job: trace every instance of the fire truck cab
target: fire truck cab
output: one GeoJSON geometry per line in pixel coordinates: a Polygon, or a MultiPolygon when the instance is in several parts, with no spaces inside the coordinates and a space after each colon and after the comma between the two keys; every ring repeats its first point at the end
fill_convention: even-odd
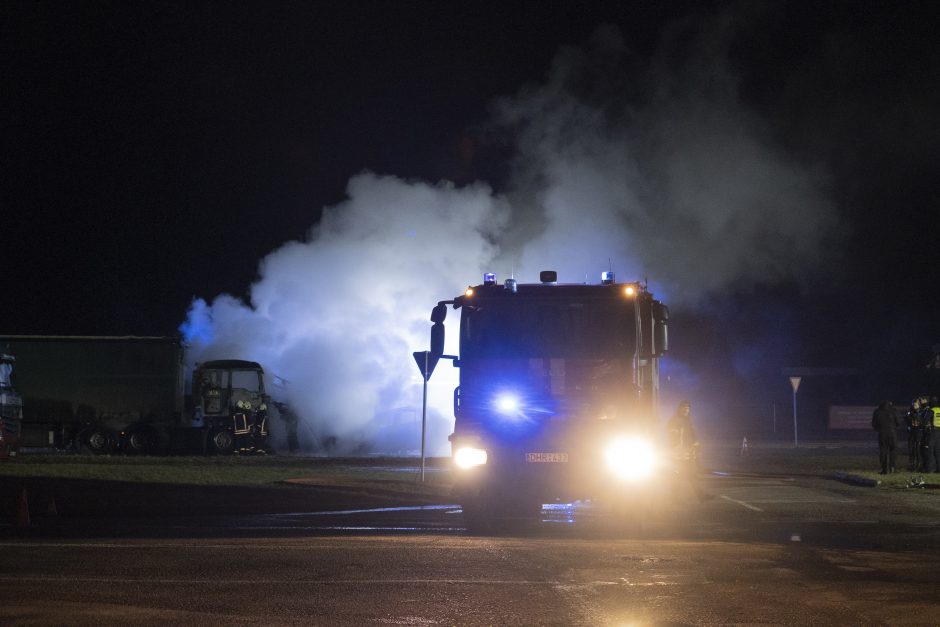
{"type": "Polygon", "coordinates": [[[626,497],[650,482],[658,459],[658,420],[659,360],[667,349],[668,309],[639,282],[617,283],[612,273],[604,272],[600,284],[558,284],[555,271],[542,271],[539,283],[521,284],[510,278],[500,285],[492,274],[451,301],[440,301],[432,313],[431,354],[451,359],[460,370],[459,385],[454,393],[455,428],[451,437],[456,496],[462,507],[467,528],[474,532],[490,532],[509,522],[537,520],[543,504],[559,500],[592,499],[629,504],[626,497]],[[443,355],[446,305],[460,311],[459,356],[443,355]]]}

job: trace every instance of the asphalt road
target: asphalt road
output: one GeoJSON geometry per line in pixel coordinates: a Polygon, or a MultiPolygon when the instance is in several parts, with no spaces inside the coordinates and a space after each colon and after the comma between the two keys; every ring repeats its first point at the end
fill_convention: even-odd
{"type": "Polygon", "coordinates": [[[927,491],[895,491],[861,488],[815,478],[714,475],[705,482],[715,498],[705,503],[673,502],[651,517],[643,530],[624,537],[610,532],[604,514],[585,505],[544,509],[545,522],[510,537],[473,537],[465,532],[457,506],[349,508],[328,512],[267,515],[73,520],[48,523],[20,532],[6,527],[0,542],[0,623],[7,625],[90,624],[141,625],[475,624],[644,625],[711,624],[939,624],[940,618],[937,566],[940,562],[940,495],[927,491]]]}

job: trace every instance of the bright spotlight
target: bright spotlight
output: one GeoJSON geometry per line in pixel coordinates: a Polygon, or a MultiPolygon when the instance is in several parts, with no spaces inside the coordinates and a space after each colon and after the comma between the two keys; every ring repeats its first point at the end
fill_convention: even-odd
{"type": "Polygon", "coordinates": [[[454,462],[458,468],[466,469],[487,464],[487,452],[483,449],[472,447],[460,447],[453,455],[454,462]]]}
{"type": "Polygon", "coordinates": [[[519,400],[515,395],[506,393],[498,396],[495,403],[497,411],[504,414],[512,414],[517,412],[519,408],[519,400]]]}
{"type": "Polygon", "coordinates": [[[615,440],[609,444],[605,452],[605,459],[608,467],[618,478],[629,481],[639,481],[652,476],[657,466],[657,458],[655,446],[647,439],[636,437],[624,437],[615,440]]]}

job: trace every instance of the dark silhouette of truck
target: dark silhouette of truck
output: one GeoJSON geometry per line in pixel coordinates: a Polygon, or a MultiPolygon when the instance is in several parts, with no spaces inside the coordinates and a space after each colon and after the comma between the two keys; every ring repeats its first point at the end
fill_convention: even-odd
{"type": "Polygon", "coordinates": [[[15,357],[7,351],[0,347],[0,459],[15,455],[18,450],[22,416],[22,398],[12,384],[12,373],[15,363],[15,357]]]}
{"type": "Polygon", "coordinates": [[[22,399],[22,424],[17,445],[25,447],[47,447],[104,454],[119,452],[130,454],[268,452],[267,405],[262,367],[256,362],[237,360],[208,361],[197,365],[187,382],[182,346],[177,338],[151,337],[2,336],[0,342],[16,360],[11,383],[22,399]]]}
{"type": "Polygon", "coordinates": [[[431,360],[451,359],[460,370],[459,386],[454,392],[455,427],[451,437],[456,496],[463,509],[465,523],[471,531],[489,532],[508,522],[537,519],[544,504],[557,500],[594,499],[607,503],[627,519],[639,508],[637,496],[652,485],[661,456],[658,419],[659,359],[667,349],[668,309],[640,283],[617,283],[612,273],[604,273],[600,284],[558,284],[555,271],[543,271],[538,284],[519,284],[512,278],[500,286],[491,273],[456,299],[439,302],[431,315],[431,360]],[[461,311],[459,356],[444,355],[444,322],[447,304],[461,311]]]}

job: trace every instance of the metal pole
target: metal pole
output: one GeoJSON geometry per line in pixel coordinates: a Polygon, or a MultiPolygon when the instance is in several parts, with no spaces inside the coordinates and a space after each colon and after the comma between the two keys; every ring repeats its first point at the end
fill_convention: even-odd
{"type": "Polygon", "coordinates": [[[423,379],[423,393],[422,416],[421,447],[421,482],[425,483],[425,443],[426,421],[427,395],[427,386],[428,378],[426,373],[428,372],[428,351],[425,351],[424,357],[425,365],[423,379]]]}
{"type": "Polygon", "coordinates": [[[795,389],[793,392],[793,416],[794,438],[794,446],[798,448],[798,442],[797,419],[797,393],[795,389]]]}
{"type": "Polygon", "coordinates": [[[772,403],[773,424],[773,433],[775,434],[777,433],[776,426],[776,403],[772,403]]]}

